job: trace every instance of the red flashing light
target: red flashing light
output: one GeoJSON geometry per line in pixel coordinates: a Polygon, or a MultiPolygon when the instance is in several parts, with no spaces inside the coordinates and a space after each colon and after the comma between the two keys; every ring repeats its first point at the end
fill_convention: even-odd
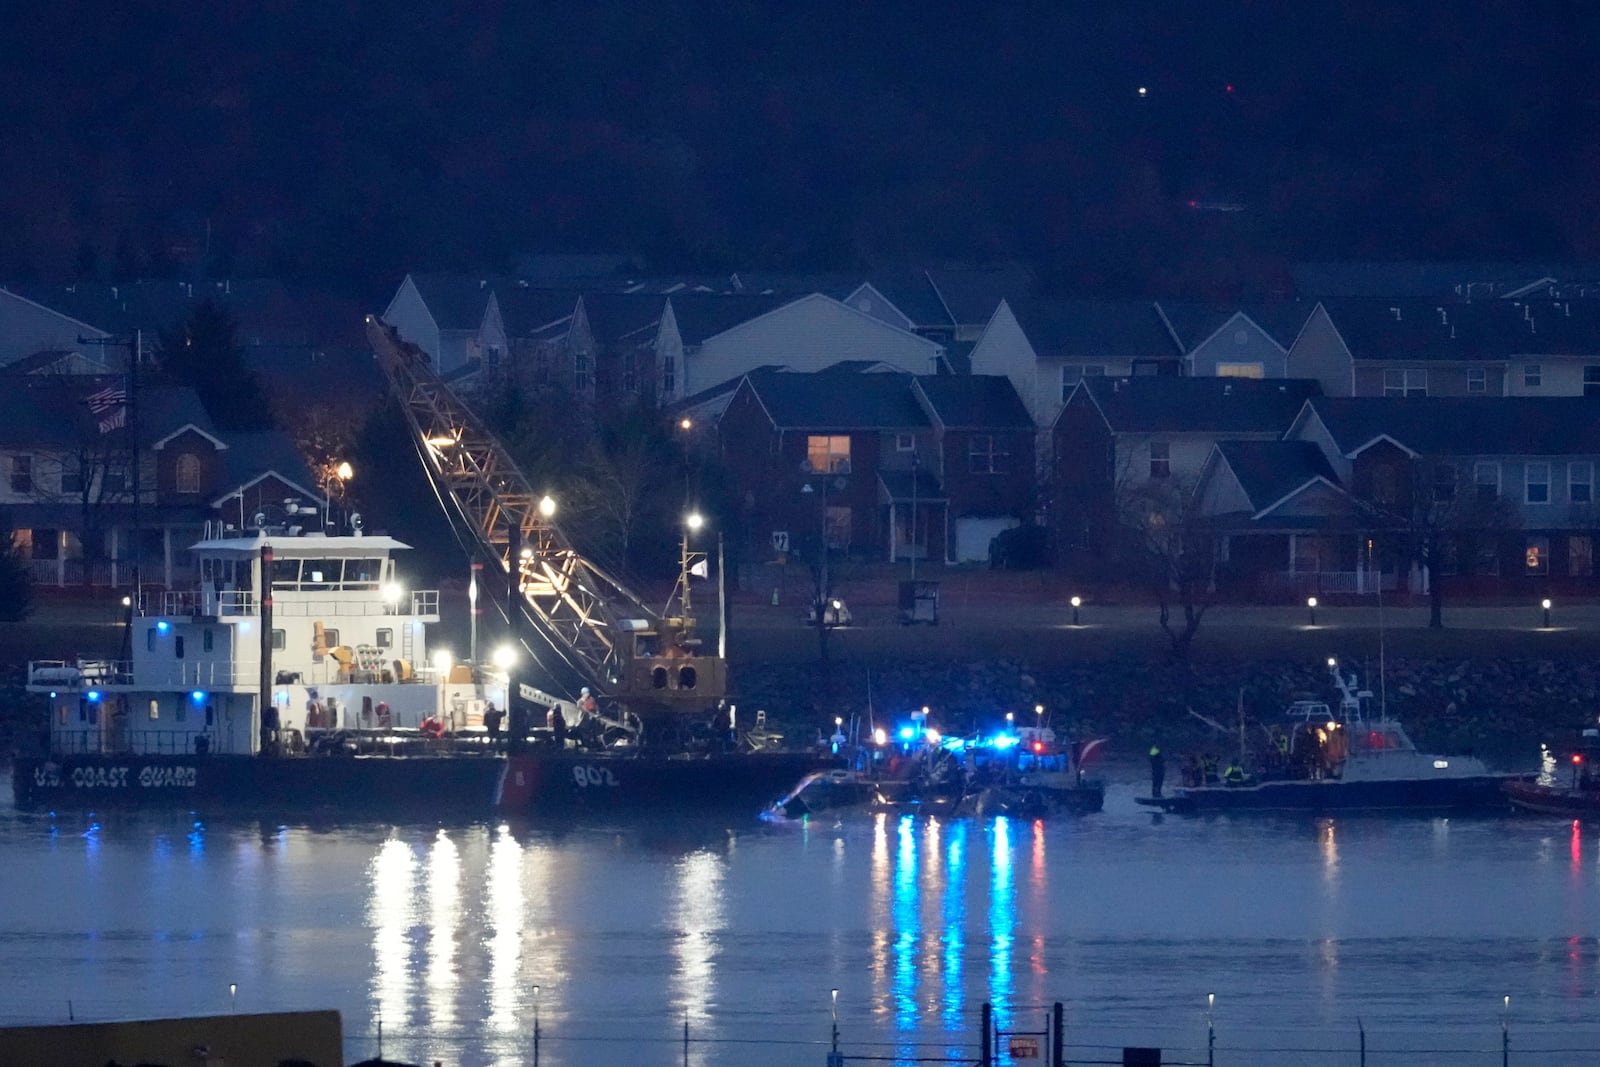
{"type": "Polygon", "coordinates": [[[1225,90],[1228,94],[1234,92],[1234,85],[1230,83],[1225,86],[1225,90]]]}
{"type": "Polygon", "coordinates": [[[1575,753],[1572,757],[1572,761],[1574,764],[1578,764],[1582,763],[1583,759],[1581,754],[1575,753]]]}
{"type": "Polygon", "coordinates": [[[1044,744],[1039,741],[1035,741],[1032,746],[1034,753],[1042,753],[1044,750],[1044,744]]]}

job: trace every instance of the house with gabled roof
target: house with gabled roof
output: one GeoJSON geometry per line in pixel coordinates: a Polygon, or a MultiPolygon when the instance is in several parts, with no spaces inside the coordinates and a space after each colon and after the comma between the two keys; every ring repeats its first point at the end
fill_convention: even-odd
{"type": "Polygon", "coordinates": [[[1077,382],[1087,378],[1174,375],[1180,371],[1183,352],[1151,301],[1066,300],[1025,298],[1014,300],[1007,298],[999,304],[969,356],[973,374],[1000,374],[1009,378],[1037,426],[1051,427],[1077,382]]]}
{"type": "Polygon", "coordinates": [[[1014,305],[1029,298],[1036,290],[1036,278],[1026,266],[1014,262],[978,267],[951,266],[930,268],[924,272],[954,330],[953,341],[972,343],[978,340],[1003,301],[1010,301],[1014,305]]]}
{"type": "Polygon", "coordinates": [[[1220,376],[1270,378],[1290,377],[1286,356],[1314,307],[1310,304],[1287,302],[1239,307],[1162,300],[1155,307],[1183,353],[1184,373],[1191,376],[1220,376]]]}
{"type": "MultiPolygon", "coordinates": [[[[956,562],[988,561],[991,557],[990,544],[1004,531],[1035,521],[1038,509],[1035,449],[1036,428],[1010,381],[1002,376],[920,376],[912,380],[912,390],[932,426],[933,446],[931,457],[918,457],[942,487],[947,506],[945,541],[950,546],[949,558],[956,562]]],[[[904,499],[904,491],[885,479],[884,484],[890,509],[908,509],[912,502],[904,499]]]]}
{"type": "Polygon", "coordinates": [[[1287,359],[1291,372],[1322,380],[1325,395],[1366,396],[1575,396],[1600,394],[1600,306],[1593,301],[1491,300],[1451,303],[1391,300],[1333,299],[1320,301],[1292,346],[1287,359]]]}
{"type": "Polygon", "coordinates": [[[414,273],[407,274],[382,316],[406,340],[416,345],[432,359],[435,371],[448,380],[470,375],[484,366],[496,371],[507,350],[506,334],[494,286],[487,278],[467,275],[414,273]]]}
{"type": "Polygon", "coordinates": [[[1413,572],[1401,582],[1417,590],[1436,577],[1482,591],[1540,590],[1555,587],[1593,589],[1595,580],[1594,549],[1600,521],[1595,494],[1595,470],[1600,461],[1600,399],[1579,397],[1316,397],[1307,401],[1285,438],[1317,445],[1349,495],[1374,510],[1401,517],[1387,527],[1390,552],[1378,545],[1379,563],[1392,569],[1403,562],[1396,546],[1419,499],[1443,502],[1469,496],[1483,503],[1496,502],[1492,528],[1454,528],[1437,576],[1413,572]]]}
{"type": "Polygon", "coordinates": [[[1272,441],[1281,438],[1309,398],[1319,393],[1315,382],[1293,379],[1162,377],[1089,377],[1077,382],[1049,431],[1053,451],[1048,489],[1050,522],[1059,560],[1070,566],[1107,555],[1114,543],[1119,498],[1154,485],[1173,485],[1186,492],[1193,487],[1217,444],[1223,441],[1272,441]]]}
{"type": "Polygon", "coordinates": [[[11,290],[0,287],[0,367],[6,367],[45,352],[60,354],[51,363],[76,353],[80,359],[93,361],[97,355],[91,350],[97,346],[83,344],[85,338],[106,339],[111,337],[105,330],[11,290]]]}
{"type": "Polygon", "coordinates": [[[217,431],[193,389],[168,386],[141,386],[137,398],[137,442],[129,435],[126,380],[123,376],[59,376],[9,375],[0,391],[0,510],[36,581],[42,585],[126,585],[137,557],[143,584],[162,587],[195,577],[187,551],[209,519],[232,521],[241,505],[248,514],[291,501],[312,511],[320,503],[317,484],[286,435],[278,431],[238,434],[217,431]],[[136,462],[140,507],[133,507],[136,462]]]}

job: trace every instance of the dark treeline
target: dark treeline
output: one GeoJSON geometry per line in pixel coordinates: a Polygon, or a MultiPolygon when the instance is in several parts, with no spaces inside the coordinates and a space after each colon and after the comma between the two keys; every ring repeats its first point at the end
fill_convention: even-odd
{"type": "Polygon", "coordinates": [[[386,291],[406,268],[490,268],[525,250],[631,250],[662,269],[878,267],[916,260],[1028,258],[1054,286],[1082,290],[1174,289],[1223,296],[1272,290],[1287,260],[1342,257],[1599,257],[1599,97],[1576,24],[1582,11],[1478,2],[1395,7],[1231,3],[998,5],[813,3],[780,5],[371,3],[179,4],[24,0],[0,10],[8,60],[0,75],[0,277],[49,279],[268,274],[319,281],[365,299],[386,291]]]}

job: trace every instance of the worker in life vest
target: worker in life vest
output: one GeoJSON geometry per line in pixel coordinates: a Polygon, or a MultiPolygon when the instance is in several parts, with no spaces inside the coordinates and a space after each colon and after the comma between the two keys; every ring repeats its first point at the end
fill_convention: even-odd
{"type": "Polygon", "coordinates": [[[581,687],[580,696],[577,702],[578,707],[585,716],[597,713],[597,702],[588,687],[581,687]]]}
{"type": "Polygon", "coordinates": [[[390,707],[385,701],[379,701],[374,708],[377,724],[382,729],[388,729],[392,724],[392,716],[390,707]]]}
{"type": "Polygon", "coordinates": [[[1243,768],[1237,763],[1230,763],[1226,768],[1223,775],[1223,779],[1224,783],[1231,786],[1244,785],[1245,775],[1243,768]]]}
{"type": "Polygon", "coordinates": [[[419,727],[419,732],[425,737],[433,739],[441,739],[445,731],[444,723],[435,714],[431,714],[423,719],[419,727]]]}

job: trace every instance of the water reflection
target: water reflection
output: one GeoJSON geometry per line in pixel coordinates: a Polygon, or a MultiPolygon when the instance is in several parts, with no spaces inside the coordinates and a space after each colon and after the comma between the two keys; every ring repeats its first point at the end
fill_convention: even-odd
{"type": "Polygon", "coordinates": [[[941,1001],[941,1023],[946,1033],[963,1030],[964,986],[963,963],[966,946],[965,931],[966,916],[965,897],[965,856],[968,820],[958,820],[951,828],[946,852],[945,873],[940,885],[943,902],[943,995],[941,1001]]]}
{"type": "Polygon", "coordinates": [[[461,905],[461,858],[457,846],[444,829],[440,829],[429,854],[426,892],[429,905],[429,929],[426,982],[432,1024],[440,1031],[449,1031],[455,1024],[455,999],[457,980],[457,950],[461,905]]]}
{"type": "Polygon", "coordinates": [[[486,1022],[490,1029],[503,1033],[514,1033],[518,1026],[518,999],[522,933],[524,918],[522,888],[522,849],[507,826],[501,825],[495,832],[489,855],[486,891],[486,917],[490,930],[488,941],[490,972],[487,994],[489,1014],[486,1022]]]}
{"type": "Polygon", "coordinates": [[[916,962],[920,929],[918,909],[917,850],[914,819],[908,815],[900,818],[898,826],[898,847],[894,877],[893,927],[894,931],[894,996],[896,1028],[903,1033],[915,1031],[918,1019],[916,962]]]}
{"type": "Polygon", "coordinates": [[[990,932],[990,998],[994,1006],[995,1025],[1003,1029],[1008,1027],[1013,990],[1012,979],[1013,942],[1016,918],[1015,909],[1013,864],[1010,821],[1002,816],[995,819],[992,828],[991,886],[989,906],[990,932]]]}
{"type": "Polygon", "coordinates": [[[411,846],[396,837],[390,837],[381,844],[371,862],[368,889],[368,923],[372,933],[374,967],[372,1002],[377,1020],[389,1020],[391,1024],[402,1022],[408,1017],[409,993],[409,934],[414,914],[416,859],[411,846]]]}
{"type": "MultiPolygon", "coordinates": [[[[703,1036],[712,1030],[710,1007],[715,1001],[715,960],[717,941],[723,928],[723,866],[720,858],[702,850],[685,857],[677,866],[678,888],[675,913],[679,932],[674,945],[677,968],[677,992],[678,1014],[687,1020],[694,1031],[703,1036]]],[[[696,1044],[690,1063],[705,1063],[706,1046],[696,1044]]]]}

